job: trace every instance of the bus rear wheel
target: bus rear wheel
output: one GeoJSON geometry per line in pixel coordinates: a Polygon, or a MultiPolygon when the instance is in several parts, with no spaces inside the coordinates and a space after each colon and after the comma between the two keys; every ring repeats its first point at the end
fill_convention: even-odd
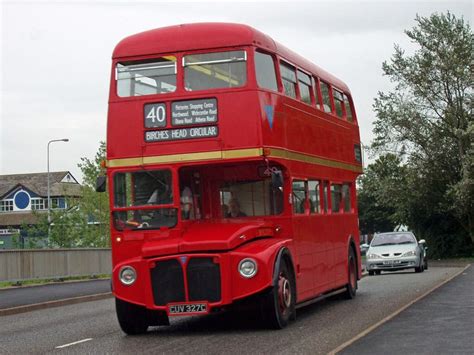
{"type": "Polygon", "coordinates": [[[287,260],[282,259],[277,266],[277,272],[278,276],[276,284],[272,288],[271,290],[263,295],[263,301],[261,304],[264,318],[268,327],[275,329],[281,329],[287,326],[291,318],[294,319],[295,312],[296,292],[294,277],[286,261],[287,260]]]}
{"type": "Polygon", "coordinates": [[[349,250],[348,259],[348,281],[344,295],[346,299],[351,299],[355,298],[356,294],[357,286],[358,279],[357,281],[357,264],[355,254],[353,249],[352,246],[349,250]]]}
{"type": "Polygon", "coordinates": [[[119,324],[123,332],[129,335],[135,335],[142,334],[146,332],[148,328],[147,317],[147,311],[145,307],[140,306],[115,298],[116,312],[119,324]]]}

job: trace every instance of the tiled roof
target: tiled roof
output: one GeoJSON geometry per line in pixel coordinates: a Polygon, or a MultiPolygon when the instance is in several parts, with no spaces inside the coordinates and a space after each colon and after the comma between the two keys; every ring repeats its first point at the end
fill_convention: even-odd
{"type": "MultiPolygon", "coordinates": [[[[32,173],[28,174],[0,175],[0,198],[1,198],[17,186],[20,185],[34,192],[40,196],[47,197],[47,173],[32,173]]],[[[76,182],[60,182],[71,172],[65,171],[60,172],[50,172],[51,196],[81,196],[81,185],[76,182]]]]}
{"type": "Polygon", "coordinates": [[[5,227],[13,227],[20,226],[24,224],[31,225],[37,223],[40,217],[40,214],[44,214],[45,212],[31,213],[33,212],[21,212],[15,213],[0,213],[0,226],[5,227]]]}

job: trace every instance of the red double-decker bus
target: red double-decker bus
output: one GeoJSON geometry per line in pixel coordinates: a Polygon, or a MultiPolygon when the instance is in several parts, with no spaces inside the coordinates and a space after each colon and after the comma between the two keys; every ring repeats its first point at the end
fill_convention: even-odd
{"type": "Polygon", "coordinates": [[[169,317],[219,311],[243,299],[254,299],[266,322],[275,329],[285,327],[294,316],[297,307],[337,292],[344,292],[348,298],[354,298],[361,273],[355,179],[362,171],[359,131],[349,88],[340,80],[251,27],[239,24],[205,23],[167,27],[136,34],[121,41],[114,49],[110,90],[107,135],[107,178],[110,194],[113,273],[112,280],[118,319],[122,330],[130,335],[145,332],[149,326],[169,324],[169,317]]]}

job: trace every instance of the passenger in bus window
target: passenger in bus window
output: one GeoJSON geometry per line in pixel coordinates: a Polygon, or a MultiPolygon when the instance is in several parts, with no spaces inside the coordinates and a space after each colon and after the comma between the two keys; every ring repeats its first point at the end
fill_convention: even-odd
{"type": "Polygon", "coordinates": [[[231,198],[228,203],[229,211],[226,216],[228,218],[246,217],[246,214],[240,210],[240,204],[237,198],[231,198]]]}
{"type": "Polygon", "coordinates": [[[185,187],[181,193],[181,199],[180,197],[181,207],[181,211],[182,219],[186,220],[195,219],[194,214],[193,203],[193,199],[191,190],[189,187],[185,187]]]}

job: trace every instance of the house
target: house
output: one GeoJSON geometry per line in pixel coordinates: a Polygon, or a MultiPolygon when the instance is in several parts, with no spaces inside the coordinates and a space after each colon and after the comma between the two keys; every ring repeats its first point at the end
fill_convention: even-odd
{"type": "MultiPolygon", "coordinates": [[[[38,219],[41,214],[46,214],[48,209],[48,173],[31,173],[26,174],[0,175],[0,249],[9,249],[13,247],[12,237],[19,234],[22,225],[33,225],[37,223],[38,219]]],[[[51,209],[68,209],[68,199],[80,197],[81,193],[81,186],[69,171],[50,172],[50,187],[51,209]]]]}

